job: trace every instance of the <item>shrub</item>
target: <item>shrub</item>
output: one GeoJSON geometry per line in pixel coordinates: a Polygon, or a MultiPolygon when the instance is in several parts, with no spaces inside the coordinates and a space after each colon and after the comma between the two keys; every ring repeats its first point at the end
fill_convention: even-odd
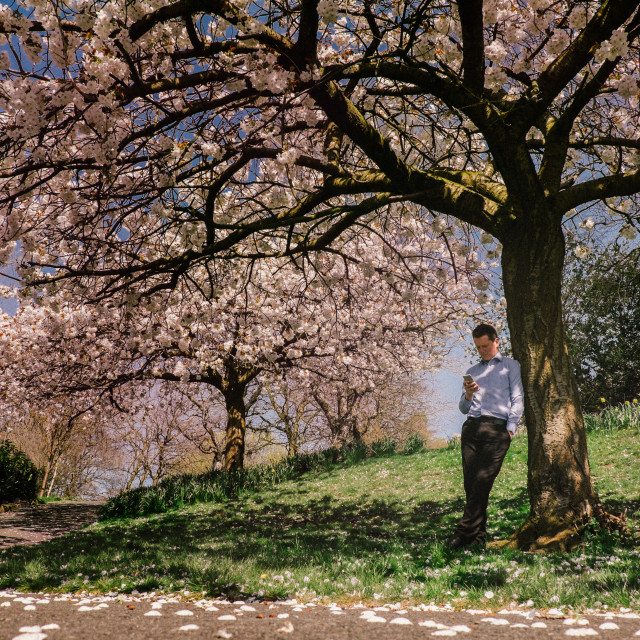
{"type": "Polygon", "coordinates": [[[375,457],[385,457],[393,455],[396,451],[397,444],[395,440],[392,438],[387,437],[372,443],[371,445],[371,449],[375,457]]]}
{"type": "Polygon", "coordinates": [[[0,503],[14,502],[20,500],[36,500],[38,489],[39,471],[35,465],[25,453],[20,450],[11,442],[3,439],[0,443],[0,503]]]}
{"type": "Polygon", "coordinates": [[[640,431],[640,406],[636,403],[629,403],[616,406],[608,406],[599,413],[589,414],[585,414],[584,418],[586,430],[590,432],[601,431],[614,431],[626,429],[635,429],[640,431]]]}
{"type": "Polygon", "coordinates": [[[449,438],[447,442],[447,449],[450,450],[456,450],[460,448],[461,441],[461,437],[460,434],[455,434],[449,438]]]}
{"type": "Polygon", "coordinates": [[[345,464],[350,465],[359,463],[367,457],[367,447],[365,443],[361,441],[356,441],[343,445],[340,451],[341,457],[345,464]]]}
{"type": "Polygon", "coordinates": [[[410,455],[422,451],[425,447],[425,441],[420,435],[416,434],[411,434],[405,441],[403,446],[402,453],[406,455],[410,455]]]}

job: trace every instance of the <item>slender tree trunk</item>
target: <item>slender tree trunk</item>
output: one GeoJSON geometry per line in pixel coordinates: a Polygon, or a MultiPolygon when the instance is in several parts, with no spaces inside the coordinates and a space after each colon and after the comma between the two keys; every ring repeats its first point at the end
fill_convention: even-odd
{"type": "Polygon", "coordinates": [[[565,549],[571,547],[579,526],[597,513],[598,500],[592,484],[588,460],[586,436],[578,391],[565,339],[562,315],[561,285],[565,246],[560,224],[547,212],[547,225],[533,222],[524,229],[514,230],[504,241],[502,264],[508,319],[515,358],[520,362],[525,393],[525,417],[528,435],[528,486],[531,509],[529,517],[511,539],[510,545],[526,549],[548,548],[565,549]]]}
{"type": "Polygon", "coordinates": [[[245,447],[246,417],[247,412],[244,397],[246,385],[240,384],[238,385],[231,385],[225,390],[224,394],[227,412],[226,440],[225,453],[224,470],[238,469],[243,467],[245,447]]]}
{"type": "Polygon", "coordinates": [[[48,499],[51,495],[57,474],[58,466],[58,461],[56,461],[56,462],[53,475],[51,477],[48,489],[46,495],[48,499]]]}
{"type": "Polygon", "coordinates": [[[43,476],[40,487],[37,494],[37,498],[43,498],[47,487],[51,466],[48,460],[45,466],[43,476]]]}

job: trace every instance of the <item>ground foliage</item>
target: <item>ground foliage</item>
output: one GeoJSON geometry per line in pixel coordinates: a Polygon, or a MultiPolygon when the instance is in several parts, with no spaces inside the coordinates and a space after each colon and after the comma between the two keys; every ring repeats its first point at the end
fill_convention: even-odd
{"type": "MultiPolygon", "coordinates": [[[[412,453],[339,460],[294,478],[215,503],[197,504],[149,516],[108,521],[38,547],[9,549],[0,553],[0,586],[33,590],[89,590],[97,592],[180,592],[192,597],[202,594],[238,597],[319,599],[328,602],[436,602],[496,609],[512,602],[538,607],[563,607],[565,611],[605,606],[628,606],[640,611],[640,551],[634,543],[594,525],[585,530],[581,545],[569,553],[534,554],[511,550],[449,552],[442,542],[452,531],[464,505],[458,447],[454,447],[412,453]]],[[[637,531],[640,500],[637,467],[629,463],[640,458],[639,428],[619,428],[590,430],[591,463],[601,498],[609,511],[627,511],[631,526],[637,531]]],[[[527,516],[525,437],[515,438],[493,492],[489,512],[489,536],[499,538],[509,534],[515,524],[527,516]]]]}

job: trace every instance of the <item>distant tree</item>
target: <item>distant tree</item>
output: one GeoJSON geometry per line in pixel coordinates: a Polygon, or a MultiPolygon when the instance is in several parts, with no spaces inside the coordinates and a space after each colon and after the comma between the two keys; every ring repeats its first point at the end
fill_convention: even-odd
{"type": "Polygon", "coordinates": [[[32,460],[40,471],[38,476],[37,497],[48,497],[54,495],[76,496],[93,494],[99,492],[109,465],[110,455],[107,451],[107,427],[109,420],[104,416],[98,421],[91,412],[79,413],[70,401],[66,411],[57,405],[43,405],[37,409],[33,408],[14,413],[0,425],[0,436],[9,439],[32,460]]]}
{"type": "Polygon", "coordinates": [[[141,400],[136,409],[122,415],[118,425],[114,424],[110,430],[111,442],[111,450],[116,453],[122,462],[121,469],[122,484],[126,490],[139,486],[150,484],[154,487],[167,476],[183,473],[203,471],[209,462],[193,441],[184,434],[192,432],[196,421],[192,411],[192,404],[171,383],[157,383],[148,388],[142,384],[141,400]]]}
{"type": "Polygon", "coordinates": [[[584,408],[590,412],[602,406],[602,397],[609,404],[617,404],[637,398],[640,391],[640,251],[636,250],[627,255],[617,246],[598,251],[589,262],[576,257],[568,261],[563,285],[565,304],[565,319],[569,349],[573,362],[584,408]]]}

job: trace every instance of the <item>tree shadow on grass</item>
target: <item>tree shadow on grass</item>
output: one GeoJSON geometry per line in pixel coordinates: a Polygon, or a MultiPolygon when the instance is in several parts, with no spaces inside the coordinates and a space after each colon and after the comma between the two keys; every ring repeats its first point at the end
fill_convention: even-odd
{"type": "MultiPolygon", "coordinates": [[[[435,562],[442,566],[461,559],[457,577],[458,583],[471,587],[503,585],[507,575],[499,568],[480,575],[473,568],[474,558],[443,549],[441,544],[452,531],[465,506],[462,497],[448,501],[427,500],[410,503],[370,498],[361,500],[312,495],[301,486],[298,490],[265,492],[248,500],[238,500],[140,519],[107,523],[32,547],[14,547],[0,552],[0,587],[18,587],[32,590],[93,588],[107,591],[114,587],[108,580],[116,566],[119,587],[121,574],[128,590],[166,590],[169,585],[184,586],[194,591],[205,590],[211,595],[240,595],[241,577],[237,568],[250,566],[254,573],[276,574],[319,566],[337,582],[343,564],[366,559],[382,579],[398,570],[398,558],[408,556],[401,569],[419,580],[425,580],[425,567],[435,562]],[[78,575],[87,576],[87,586],[78,575]],[[342,565],[334,561],[341,557],[342,565]]],[[[511,497],[491,499],[490,532],[496,537],[508,536],[526,515],[528,502],[525,489],[521,489],[511,497]]],[[[262,598],[285,597],[291,589],[276,585],[263,589],[262,598]]],[[[487,556],[501,552],[486,551],[487,556]]],[[[522,562],[530,564],[523,555],[522,562]]]]}
{"type": "Polygon", "coordinates": [[[369,556],[387,558],[400,550],[413,555],[417,566],[422,567],[431,546],[447,538],[463,507],[462,497],[450,502],[422,501],[409,506],[399,501],[386,501],[373,498],[363,501],[336,499],[330,495],[312,497],[301,487],[297,490],[267,492],[252,501],[234,500],[210,509],[179,511],[144,519],[117,522],[74,533],[34,547],[7,549],[0,556],[0,586],[19,586],[13,578],[20,577],[20,587],[34,590],[58,588],[76,583],[77,573],[86,574],[91,584],[99,584],[102,571],[110,572],[105,563],[111,557],[120,574],[136,576],[137,590],[158,588],[160,582],[151,566],[164,566],[163,578],[176,582],[185,578],[185,559],[199,557],[209,560],[205,587],[211,592],[228,588],[229,571],[221,567],[217,573],[212,558],[224,559],[225,566],[253,561],[266,572],[277,572],[312,565],[330,565],[336,555],[353,561],[369,556]]]}

